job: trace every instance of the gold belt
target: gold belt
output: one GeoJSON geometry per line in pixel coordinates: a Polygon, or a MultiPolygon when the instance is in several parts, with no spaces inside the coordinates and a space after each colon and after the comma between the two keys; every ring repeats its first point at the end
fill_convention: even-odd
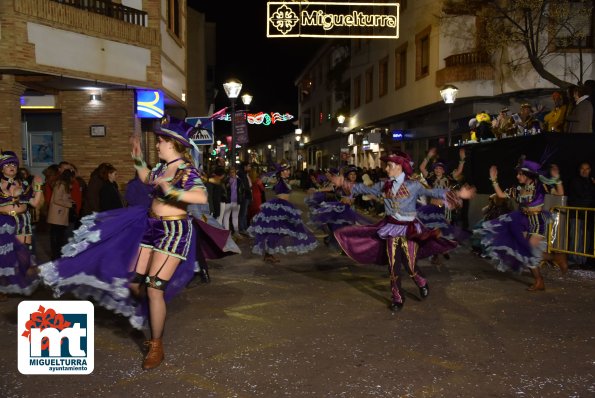
{"type": "Polygon", "coordinates": [[[542,212],[542,208],[541,207],[539,208],[522,208],[521,210],[523,214],[528,215],[534,215],[538,214],[542,212]]]}
{"type": "Polygon", "coordinates": [[[188,218],[187,214],[178,215],[166,216],[160,216],[154,213],[153,210],[149,210],[149,217],[165,221],[169,221],[184,220],[188,218]]]}
{"type": "Polygon", "coordinates": [[[27,212],[27,210],[26,210],[19,212],[15,210],[12,210],[8,212],[0,212],[0,214],[7,215],[9,215],[15,217],[18,215],[23,214],[27,212]]]}

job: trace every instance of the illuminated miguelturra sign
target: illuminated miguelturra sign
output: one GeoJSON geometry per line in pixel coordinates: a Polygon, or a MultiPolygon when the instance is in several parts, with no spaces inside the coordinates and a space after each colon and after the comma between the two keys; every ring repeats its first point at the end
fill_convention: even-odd
{"type": "Polygon", "coordinates": [[[267,37],[297,37],[352,38],[372,38],[383,39],[390,38],[397,39],[399,35],[399,3],[353,3],[305,2],[267,2],[267,37]]]}

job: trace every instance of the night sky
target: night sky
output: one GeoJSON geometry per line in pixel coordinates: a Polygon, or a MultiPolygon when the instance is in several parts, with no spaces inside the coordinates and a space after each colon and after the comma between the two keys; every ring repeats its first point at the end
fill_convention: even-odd
{"type": "MultiPolygon", "coordinates": [[[[216,80],[219,91],[216,101],[217,109],[230,104],[221,85],[231,77],[239,79],[243,84],[242,93],[247,92],[254,96],[250,111],[290,113],[297,117],[297,90],[294,83],[298,76],[324,42],[324,39],[293,38],[279,38],[271,39],[266,37],[266,0],[228,2],[217,0],[188,0],[188,6],[206,14],[207,21],[217,23],[217,59],[216,80]]],[[[250,124],[250,140],[255,143],[295,129],[288,121],[275,126],[257,128],[250,124]]]]}

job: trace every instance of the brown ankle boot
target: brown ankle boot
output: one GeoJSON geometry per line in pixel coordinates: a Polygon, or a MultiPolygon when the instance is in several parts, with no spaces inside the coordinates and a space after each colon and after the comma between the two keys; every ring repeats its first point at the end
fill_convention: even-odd
{"type": "Polygon", "coordinates": [[[149,346],[149,351],[145,358],[142,366],[144,370],[152,369],[156,367],[163,361],[164,357],[163,347],[161,338],[157,339],[152,339],[144,344],[149,346]]]}
{"type": "Polygon", "coordinates": [[[545,286],[543,278],[538,278],[540,279],[536,279],[534,284],[527,288],[528,291],[543,291],[545,290],[545,286]]]}
{"type": "Polygon", "coordinates": [[[560,268],[561,273],[564,274],[568,271],[568,266],[567,257],[565,253],[554,253],[553,256],[553,262],[556,266],[560,268]]]}

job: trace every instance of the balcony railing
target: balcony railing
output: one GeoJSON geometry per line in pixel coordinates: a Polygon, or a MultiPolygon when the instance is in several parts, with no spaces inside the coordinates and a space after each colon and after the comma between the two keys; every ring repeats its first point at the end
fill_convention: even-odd
{"type": "Polygon", "coordinates": [[[467,65],[490,64],[490,58],[488,54],[484,52],[469,52],[467,53],[456,54],[445,58],[445,63],[446,67],[451,67],[458,66],[467,65]]]}
{"type": "Polygon", "coordinates": [[[445,68],[441,69],[436,72],[436,86],[440,87],[448,82],[482,80],[494,80],[494,70],[491,64],[489,55],[484,52],[468,52],[466,53],[455,54],[445,58],[445,68]]]}
{"type": "Polygon", "coordinates": [[[146,26],[147,18],[147,13],[133,8],[114,3],[110,0],[50,0],[52,1],[74,7],[87,11],[103,15],[129,23],[141,26],[146,26]]]}

